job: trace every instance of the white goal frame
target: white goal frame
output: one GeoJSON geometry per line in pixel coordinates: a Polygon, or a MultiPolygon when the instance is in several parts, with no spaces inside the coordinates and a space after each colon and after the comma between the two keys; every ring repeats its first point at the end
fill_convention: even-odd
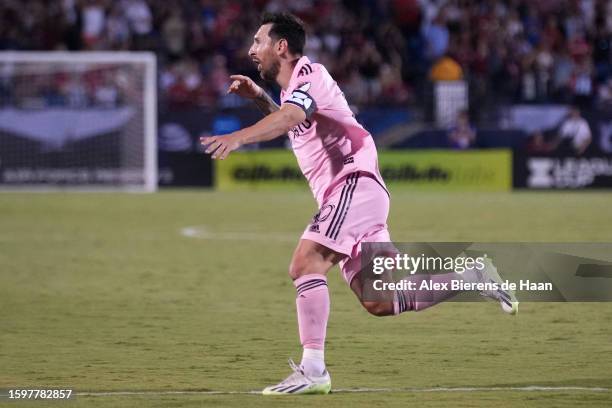
{"type": "Polygon", "coordinates": [[[8,52],[0,52],[0,63],[55,63],[53,62],[114,64],[127,63],[140,63],[145,64],[143,104],[144,121],[143,125],[144,133],[144,150],[143,154],[144,164],[144,184],[139,185],[109,186],[79,186],[44,184],[25,184],[21,186],[10,186],[0,184],[0,191],[114,191],[137,192],[156,192],[158,184],[157,145],[157,62],[155,54],[151,52],[110,51],[92,52],[72,52],[62,51],[34,52],[10,51],[8,52]]]}

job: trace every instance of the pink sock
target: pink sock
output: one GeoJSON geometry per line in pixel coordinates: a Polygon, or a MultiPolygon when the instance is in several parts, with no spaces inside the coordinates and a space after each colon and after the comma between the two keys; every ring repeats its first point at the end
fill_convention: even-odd
{"type": "Polygon", "coordinates": [[[427,308],[444,301],[456,295],[459,291],[450,290],[450,284],[451,280],[460,278],[460,276],[454,273],[427,275],[426,274],[414,275],[408,280],[415,282],[416,288],[420,287],[422,281],[427,280],[434,284],[440,284],[444,283],[448,285],[448,290],[396,290],[394,296],[394,314],[399,314],[406,311],[419,311],[427,308]]]}
{"type": "Polygon", "coordinates": [[[326,336],[326,329],[330,307],[330,301],[326,275],[304,275],[294,281],[297,292],[297,297],[296,301],[300,338],[303,348],[323,350],[326,336]]]}

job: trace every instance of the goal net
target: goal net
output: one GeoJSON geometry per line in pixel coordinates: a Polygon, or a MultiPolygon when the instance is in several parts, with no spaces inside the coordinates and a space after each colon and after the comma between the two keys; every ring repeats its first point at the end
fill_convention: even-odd
{"type": "Polygon", "coordinates": [[[0,52],[0,189],[49,189],[155,191],[157,187],[156,138],[156,64],[154,55],[149,53],[99,52],[92,53],[48,52],[0,52]]]}

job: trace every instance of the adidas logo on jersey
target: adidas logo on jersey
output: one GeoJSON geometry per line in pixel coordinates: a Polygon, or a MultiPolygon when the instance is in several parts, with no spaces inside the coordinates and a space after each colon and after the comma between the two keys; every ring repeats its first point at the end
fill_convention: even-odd
{"type": "Polygon", "coordinates": [[[300,76],[307,75],[313,72],[312,68],[309,63],[302,66],[298,73],[298,77],[300,76]]]}

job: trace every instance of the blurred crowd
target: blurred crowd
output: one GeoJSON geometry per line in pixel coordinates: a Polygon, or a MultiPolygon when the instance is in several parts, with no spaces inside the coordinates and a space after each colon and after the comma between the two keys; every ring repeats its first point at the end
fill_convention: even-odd
{"type": "Polygon", "coordinates": [[[258,79],[257,71],[246,54],[263,11],[292,11],[307,23],[309,36],[305,52],[313,60],[323,63],[339,83],[351,103],[361,105],[388,104],[405,105],[422,103],[422,97],[431,81],[462,77],[468,81],[472,98],[477,98],[484,104],[496,102],[546,102],[577,103],[581,105],[610,104],[612,100],[611,40],[612,26],[612,0],[352,0],[251,0],[1,0],[0,5],[0,49],[37,50],[151,50],[158,54],[160,98],[170,106],[239,106],[243,102],[226,93],[229,73],[243,73],[258,79]]]}
{"type": "Polygon", "coordinates": [[[133,101],[139,101],[142,96],[142,89],[139,80],[144,74],[142,69],[138,69],[134,66],[115,64],[98,64],[93,68],[89,68],[88,64],[71,62],[48,65],[43,73],[35,63],[21,63],[8,69],[0,69],[0,107],[8,106],[29,109],[36,109],[58,107],[64,107],[76,109],[95,108],[109,109],[118,107],[133,101]]]}

